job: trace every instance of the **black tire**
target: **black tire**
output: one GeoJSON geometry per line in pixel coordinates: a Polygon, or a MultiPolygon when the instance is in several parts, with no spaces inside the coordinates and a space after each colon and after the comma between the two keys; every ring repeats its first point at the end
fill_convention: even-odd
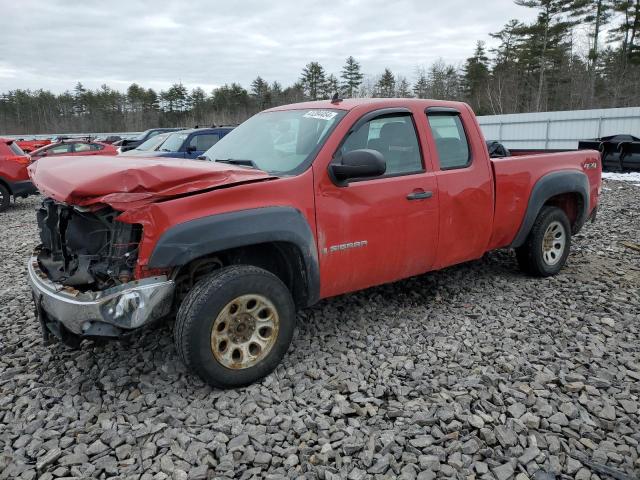
{"type": "MultiPolygon", "coordinates": [[[[229,388],[245,386],[265,377],[275,369],[285,355],[292,340],[295,324],[295,308],[291,293],[279,278],[267,271],[253,266],[237,265],[220,269],[199,281],[187,295],[179,309],[175,323],[174,336],[175,343],[179,356],[188,368],[211,386],[222,388],[229,388]],[[261,296],[269,301],[275,309],[279,322],[277,333],[264,357],[252,365],[245,368],[231,368],[223,364],[213,353],[212,338],[212,331],[217,318],[237,299],[246,295],[261,296]]],[[[235,344],[230,339],[229,348],[235,348],[235,344]]]]}
{"type": "Polygon", "coordinates": [[[10,205],[11,195],[11,194],[8,188],[4,185],[0,183],[0,212],[2,212],[8,209],[10,205]]]}
{"type": "Polygon", "coordinates": [[[567,216],[562,209],[550,206],[543,206],[524,244],[516,250],[516,256],[520,267],[522,271],[532,276],[543,277],[553,276],[559,272],[565,264],[570,251],[571,241],[571,227],[567,216]],[[550,237],[551,246],[545,255],[543,248],[545,240],[545,234],[550,227],[557,229],[555,234],[550,237]],[[564,234],[564,244],[560,250],[556,247],[562,244],[554,239],[554,235],[564,234]]]}

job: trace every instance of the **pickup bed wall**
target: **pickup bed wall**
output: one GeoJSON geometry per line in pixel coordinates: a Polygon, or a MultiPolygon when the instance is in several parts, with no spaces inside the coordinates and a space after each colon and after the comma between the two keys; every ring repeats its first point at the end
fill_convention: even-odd
{"type": "MultiPolygon", "coordinates": [[[[510,246],[514,242],[522,224],[526,221],[530,198],[535,185],[544,177],[555,172],[572,172],[589,177],[590,188],[587,209],[587,216],[591,212],[597,203],[600,172],[601,168],[600,157],[598,151],[581,151],[499,158],[491,160],[495,178],[495,206],[494,229],[488,250],[510,246]]],[[[539,209],[544,203],[545,198],[540,206],[538,200],[530,207],[539,209]]],[[[567,177],[567,186],[575,182],[575,176],[571,180],[567,177]]],[[[569,191],[577,191],[575,187],[569,191]]]]}

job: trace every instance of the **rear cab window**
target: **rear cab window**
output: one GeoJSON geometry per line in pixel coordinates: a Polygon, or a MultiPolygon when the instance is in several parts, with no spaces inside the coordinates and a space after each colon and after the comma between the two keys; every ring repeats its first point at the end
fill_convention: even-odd
{"type": "Polygon", "coordinates": [[[437,150],[441,170],[458,169],[468,167],[471,163],[471,154],[467,137],[459,113],[447,111],[442,112],[438,111],[432,112],[427,111],[427,116],[437,150]]]}

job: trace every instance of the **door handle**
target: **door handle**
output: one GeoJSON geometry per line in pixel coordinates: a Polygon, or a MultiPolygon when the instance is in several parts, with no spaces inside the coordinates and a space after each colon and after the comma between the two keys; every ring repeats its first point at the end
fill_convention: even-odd
{"type": "Polygon", "coordinates": [[[432,197],[433,193],[430,191],[415,191],[409,194],[405,197],[409,200],[419,200],[428,199],[432,197]]]}

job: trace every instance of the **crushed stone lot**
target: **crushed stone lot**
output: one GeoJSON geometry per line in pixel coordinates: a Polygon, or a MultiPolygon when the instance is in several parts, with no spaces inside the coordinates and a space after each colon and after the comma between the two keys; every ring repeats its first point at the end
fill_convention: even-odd
{"type": "Polygon", "coordinates": [[[482,260],[323,302],[300,313],[292,348],[276,371],[260,383],[239,390],[213,390],[185,371],[174,349],[170,324],[149,329],[125,342],[85,343],[78,352],[58,344],[43,346],[26,279],[26,260],[38,241],[34,210],[40,199],[21,200],[0,217],[0,479],[105,478],[158,479],[251,478],[413,478],[630,479],[640,478],[640,252],[622,243],[640,244],[640,186],[606,179],[598,220],[576,236],[567,267],[555,278],[533,279],[520,274],[512,252],[494,251],[482,260]]]}

